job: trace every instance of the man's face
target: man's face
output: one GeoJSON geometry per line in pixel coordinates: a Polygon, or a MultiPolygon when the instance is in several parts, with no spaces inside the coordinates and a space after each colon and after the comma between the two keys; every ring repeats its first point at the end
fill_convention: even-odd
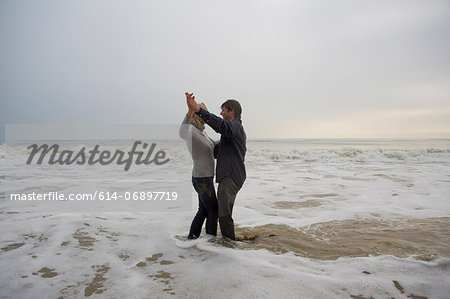
{"type": "Polygon", "coordinates": [[[224,120],[230,120],[234,119],[234,110],[230,110],[224,107],[220,108],[222,109],[220,113],[222,116],[224,120]]]}

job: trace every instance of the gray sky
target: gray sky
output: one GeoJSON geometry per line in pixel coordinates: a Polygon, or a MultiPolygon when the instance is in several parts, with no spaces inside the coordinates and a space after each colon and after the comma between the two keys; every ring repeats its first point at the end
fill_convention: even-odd
{"type": "Polygon", "coordinates": [[[198,100],[205,102],[211,112],[219,113],[221,103],[230,97],[239,100],[243,108],[243,122],[249,138],[268,137],[413,137],[450,138],[450,1],[383,0],[369,1],[272,0],[246,1],[112,1],[40,1],[0,0],[0,123],[81,124],[109,123],[114,124],[180,123],[186,110],[184,91],[193,91],[198,100]]]}

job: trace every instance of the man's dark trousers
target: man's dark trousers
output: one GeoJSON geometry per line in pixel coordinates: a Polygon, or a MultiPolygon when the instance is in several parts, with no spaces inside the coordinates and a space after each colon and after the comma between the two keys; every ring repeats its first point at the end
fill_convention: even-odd
{"type": "Polygon", "coordinates": [[[222,236],[230,239],[235,241],[234,222],[232,216],[232,212],[235,200],[237,194],[240,189],[233,181],[231,177],[227,176],[219,182],[217,195],[218,199],[219,209],[219,222],[222,236]]]}

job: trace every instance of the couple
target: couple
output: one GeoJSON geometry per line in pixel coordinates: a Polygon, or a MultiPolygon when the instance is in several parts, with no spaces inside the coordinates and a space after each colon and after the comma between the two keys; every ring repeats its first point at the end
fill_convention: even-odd
{"type": "Polygon", "coordinates": [[[203,223],[206,218],[206,233],[215,236],[217,232],[217,218],[219,222],[222,236],[236,241],[232,212],[235,199],[245,180],[246,176],[244,161],[246,150],[246,135],[242,125],[241,116],[241,107],[238,101],[228,100],[221,105],[221,118],[207,111],[206,107],[203,103],[199,104],[195,101],[195,95],[185,92],[188,112],[180,128],[180,137],[184,139],[193,158],[192,184],[198,194],[199,202],[199,207],[191,225],[188,239],[195,239],[199,237],[203,223]],[[205,123],[222,136],[217,143],[209,137],[204,130],[205,123]],[[214,158],[217,158],[216,175],[218,186],[217,198],[213,182],[214,172],[214,158]]]}

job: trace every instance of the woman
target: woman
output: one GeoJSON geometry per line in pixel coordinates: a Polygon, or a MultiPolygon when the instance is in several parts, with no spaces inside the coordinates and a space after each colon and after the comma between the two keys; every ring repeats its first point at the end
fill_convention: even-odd
{"type": "MultiPolygon", "coordinates": [[[[182,123],[179,133],[181,138],[185,140],[188,149],[192,156],[193,161],[192,182],[194,188],[198,194],[199,202],[198,210],[191,224],[188,239],[197,239],[200,235],[202,226],[206,218],[206,234],[217,236],[218,204],[213,181],[214,173],[214,158],[213,154],[215,143],[206,133],[203,120],[196,114],[193,111],[189,110],[182,123]]],[[[199,105],[206,110],[206,106],[202,103],[199,105]]]]}

